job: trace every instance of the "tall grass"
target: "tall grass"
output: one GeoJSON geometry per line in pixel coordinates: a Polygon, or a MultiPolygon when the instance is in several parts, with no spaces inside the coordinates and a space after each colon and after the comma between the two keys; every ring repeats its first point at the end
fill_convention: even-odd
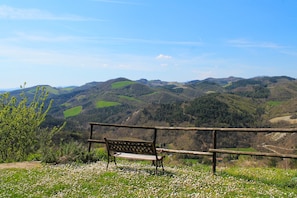
{"type": "Polygon", "coordinates": [[[48,152],[47,152],[41,157],[42,162],[49,163],[57,164],[74,163],[84,163],[92,161],[92,162],[106,159],[107,154],[106,153],[105,148],[98,148],[94,149],[90,152],[88,152],[87,148],[83,145],[81,143],[75,142],[69,142],[67,143],[62,143],[57,147],[52,147],[48,148],[48,152]]]}

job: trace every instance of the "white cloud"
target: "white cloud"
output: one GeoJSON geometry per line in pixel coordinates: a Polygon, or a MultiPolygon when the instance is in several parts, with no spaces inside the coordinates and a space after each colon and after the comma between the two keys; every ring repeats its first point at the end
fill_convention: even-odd
{"type": "Polygon", "coordinates": [[[0,19],[20,20],[59,20],[76,21],[80,21],[95,20],[97,19],[88,18],[75,15],[60,15],[62,16],[55,15],[47,11],[45,11],[37,9],[32,9],[16,8],[4,5],[0,5],[0,19]]]}
{"type": "Polygon", "coordinates": [[[172,57],[168,55],[161,54],[157,56],[156,59],[171,59],[172,57]]]}

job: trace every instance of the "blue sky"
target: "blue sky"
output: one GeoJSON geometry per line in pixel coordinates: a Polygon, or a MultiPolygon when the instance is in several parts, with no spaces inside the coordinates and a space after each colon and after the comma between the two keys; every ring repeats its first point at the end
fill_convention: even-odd
{"type": "Polygon", "coordinates": [[[159,80],[185,82],[191,80],[200,80],[210,77],[219,78],[233,76],[248,78],[258,76],[275,76],[286,75],[297,79],[297,1],[292,0],[165,0],[32,0],[1,0],[0,5],[0,66],[1,72],[0,89],[20,87],[26,81],[28,87],[36,85],[66,86],[83,84],[94,81],[103,81],[119,77],[124,77],[134,80],[145,78],[149,80],[161,79],[159,80]]]}

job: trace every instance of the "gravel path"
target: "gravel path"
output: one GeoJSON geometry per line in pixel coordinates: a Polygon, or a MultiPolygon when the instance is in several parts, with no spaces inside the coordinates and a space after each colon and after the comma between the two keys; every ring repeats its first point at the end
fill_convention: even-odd
{"type": "Polygon", "coordinates": [[[41,166],[41,162],[39,161],[33,161],[29,162],[23,162],[7,163],[0,163],[0,169],[15,168],[20,168],[27,169],[39,167],[41,166]]]}

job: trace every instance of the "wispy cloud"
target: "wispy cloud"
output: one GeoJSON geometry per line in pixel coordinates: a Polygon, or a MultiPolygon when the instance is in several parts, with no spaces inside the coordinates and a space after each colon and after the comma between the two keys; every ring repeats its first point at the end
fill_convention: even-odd
{"type": "Polygon", "coordinates": [[[125,38],[115,37],[111,38],[106,37],[108,38],[93,38],[99,40],[99,39],[103,39],[106,41],[125,42],[141,43],[150,44],[154,44],[171,45],[178,45],[195,46],[200,46],[204,44],[202,42],[194,41],[177,41],[159,40],[142,39],[136,38],[125,38]]]}
{"type": "Polygon", "coordinates": [[[76,15],[56,15],[47,11],[37,9],[33,9],[17,8],[4,5],[0,5],[0,19],[17,20],[56,20],[75,21],[82,21],[95,20],[99,20],[97,19],[89,18],[76,15]]]}
{"type": "Polygon", "coordinates": [[[171,59],[172,57],[168,55],[161,54],[157,56],[156,59],[160,59],[158,60],[163,59],[171,59]]]}
{"type": "Polygon", "coordinates": [[[52,42],[50,43],[57,42],[71,42],[84,41],[87,39],[84,37],[80,37],[68,35],[56,36],[46,35],[34,34],[30,34],[22,32],[18,32],[14,38],[10,40],[21,41],[39,42],[52,42]]]}
{"type": "Polygon", "coordinates": [[[139,2],[131,1],[116,0],[93,0],[93,1],[105,3],[119,4],[130,5],[140,5],[140,4],[139,2]]]}
{"type": "MultiPolygon", "coordinates": [[[[54,44],[52,45],[59,44],[70,44],[76,43],[74,44],[85,43],[93,43],[93,40],[90,39],[85,37],[70,35],[54,35],[50,33],[44,32],[41,33],[37,32],[27,33],[29,32],[15,32],[9,36],[0,38],[0,45],[15,46],[28,46],[28,42],[30,47],[38,46],[42,43],[45,48],[48,44],[54,44]]],[[[49,45],[48,48],[50,49],[49,45]]]]}
{"type": "Polygon", "coordinates": [[[255,42],[244,39],[231,39],[233,40],[229,40],[226,42],[232,46],[236,47],[249,48],[263,48],[278,49],[285,48],[285,46],[282,46],[278,44],[270,42],[255,42]]]}
{"type": "Polygon", "coordinates": [[[75,51],[62,49],[58,50],[52,49],[41,49],[30,47],[21,47],[9,45],[0,45],[0,57],[3,59],[0,59],[0,65],[4,65],[3,61],[9,61],[9,65],[10,64],[22,65],[24,67],[28,66],[33,67],[52,67],[57,69],[61,67],[68,68],[84,68],[82,69],[91,68],[96,68],[115,69],[137,71],[141,71],[148,70],[152,69],[152,65],[150,65],[151,57],[147,56],[143,56],[126,54],[120,54],[101,53],[90,51],[82,53],[75,51]]]}
{"type": "Polygon", "coordinates": [[[292,56],[297,57],[297,51],[287,50],[283,50],[282,53],[288,55],[292,56]]]}
{"type": "Polygon", "coordinates": [[[24,32],[17,32],[11,36],[7,38],[0,38],[0,41],[4,42],[8,41],[15,41],[13,42],[21,41],[44,42],[79,42],[100,43],[110,44],[119,43],[141,44],[162,45],[170,45],[193,46],[201,46],[202,44],[201,42],[191,41],[175,41],[157,40],[143,39],[133,38],[129,38],[107,37],[90,37],[67,35],[59,35],[61,36],[54,35],[47,33],[42,33],[36,32],[38,33],[24,32]]]}

